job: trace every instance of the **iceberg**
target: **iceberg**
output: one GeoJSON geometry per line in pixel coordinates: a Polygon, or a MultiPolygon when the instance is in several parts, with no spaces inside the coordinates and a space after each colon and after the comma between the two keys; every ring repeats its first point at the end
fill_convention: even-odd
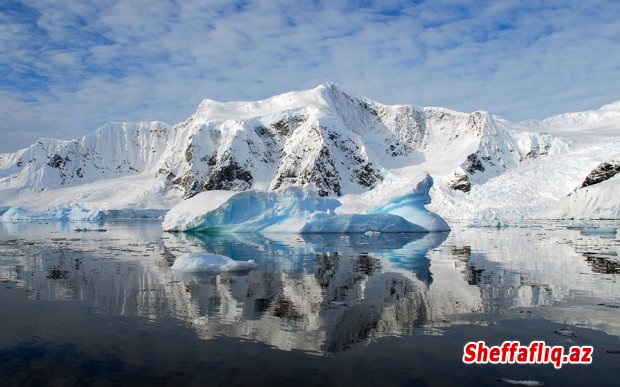
{"type": "Polygon", "coordinates": [[[315,191],[310,188],[290,187],[280,191],[269,192],[252,190],[239,192],[227,191],[206,191],[187,200],[174,207],[166,214],[162,226],[165,231],[226,232],[258,232],[262,231],[281,232],[299,232],[307,222],[325,216],[332,216],[336,207],[340,206],[340,202],[334,198],[322,197],[315,191]]]}
{"type": "Polygon", "coordinates": [[[364,233],[368,232],[391,233],[417,233],[450,231],[449,226],[440,216],[426,209],[424,205],[430,202],[429,190],[433,183],[432,178],[427,174],[415,187],[414,191],[388,200],[386,204],[371,209],[363,204],[351,207],[351,202],[356,200],[360,203],[364,203],[364,199],[348,196],[348,210],[341,211],[342,203],[339,199],[319,195],[314,187],[308,186],[302,188],[293,186],[275,191],[246,190],[241,192],[227,191],[206,191],[186,200],[174,207],[166,214],[162,226],[165,231],[184,231],[213,233],[222,232],[266,232],[311,234],[312,233],[364,233]]]}
{"type": "Polygon", "coordinates": [[[226,256],[204,252],[202,253],[187,253],[177,258],[170,269],[180,272],[187,273],[207,271],[208,272],[225,272],[251,270],[257,267],[257,265],[253,260],[243,261],[236,261],[226,256]]]}

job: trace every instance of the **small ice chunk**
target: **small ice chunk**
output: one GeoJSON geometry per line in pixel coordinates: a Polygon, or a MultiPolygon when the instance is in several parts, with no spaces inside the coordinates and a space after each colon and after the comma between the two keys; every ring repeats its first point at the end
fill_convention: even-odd
{"type": "Polygon", "coordinates": [[[171,268],[173,270],[186,273],[193,272],[207,271],[208,272],[224,272],[250,270],[255,268],[258,266],[253,260],[243,261],[236,261],[226,256],[208,253],[187,253],[177,258],[171,268]]]}
{"type": "Polygon", "coordinates": [[[562,336],[569,337],[577,337],[577,336],[572,330],[565,328],[561,328],[563,329],[555,330],[554,333],[555,333],[562,336]]]}

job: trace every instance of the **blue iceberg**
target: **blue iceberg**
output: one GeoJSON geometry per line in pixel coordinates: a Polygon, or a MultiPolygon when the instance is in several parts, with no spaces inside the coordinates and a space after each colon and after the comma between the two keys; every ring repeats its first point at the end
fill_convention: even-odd
{"type": "Polygon", "coordinates": [[[165,231],[182,231],[215,233],[222,232],[245,233],[250,232],[281,233],[420,233],[451,230],[446,222],[438,215],[427,210],[424,206],[430,202],[429,190],[433,183],[432,179],[428,174],[415,188],[413,192],[390,200],[386,203],[371,210],[360,213],[337,213],[336,209],[343,204],[336,198],[320,196],[312,187],[290,187],[277,191],[267,191],[249,190],[240,192],[220,191],[206,191],[186,200],[173,208],[166,214],[162,226],[165,231]]]}

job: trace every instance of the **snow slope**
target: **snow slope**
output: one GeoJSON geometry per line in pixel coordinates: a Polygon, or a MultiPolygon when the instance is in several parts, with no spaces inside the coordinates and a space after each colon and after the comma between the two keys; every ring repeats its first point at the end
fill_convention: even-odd
{"type": "Polygon", "coordinates": [[[92,134],[70,141],[43,139],[25,149],[9,154],[0,154],[0,201],[3,205],[21,207],[34,211],[44,211],[55,207],[77,205],[93,210],[154,209],[169,208],[180,200],[179,194],[170,189],[163,178],[157,178],[156,174],[162,151],[166,145],[171,127],[161,122],[142,122],[138,123],[112,123],[104,125],[92,134]]]}
{"type": "Polygon", "coordinates": [[[620,219],[620,175],[616,175],[610,179],[594,185],[576,189],[551,207],[540,214],[540,217],[550,218],[599,219],[620,219]]]}
{"type": "Polygon", "coordinates": [[[600,218],[604,212],[604,217],[618,218],[614,211],[620,205],[611,187],[605,197],[597,197],[608,190],[591,187],[574,195],[570,193],[580,187],[591,172],[602,163],[618,158],[618,152],[620,148],[620,101],[598,109],[584,112],[562,114],[539,121],[530,121],[512,125],[515,131],[544,131],[561,143],[556,147],[552,147],[545,156],[533,159],[526,158],[514,167],[480,185],[473,185],[468,195],[453,191],[447,184],[436,184],[431,193],[433,201],[429,208],[449,219],[468,219],[480,224],[491,224],[499,220],[510,221],[519,221],[532,218],[570,218],[574,216],[585,218],[600,218]]]}
{"type": "Polygon", "coordinates": [[[429,192],[431,203],[422,205],[446,219],[520,219],[532,217],[571,193],[598,164],[618,154],[619,144],[620,102],[587,112],[570,113],[543,120],[514,124],[484,112],[462,113],[443,108],[406,105],[384,105],[366,98],[359,98],[331,82],[309,90],[292,92],[253,102],[220,102],[205,99],[188,119],[172,127],[160,122],[107,124],[92,134],[70,141],[43,139],[29,147],[13,153],[0,155],[0,207],[18,207],[40,212],[63,206],[80,206],[87,210],[165,210],[204,191],[279,191],[291,187],[311,187],[321,196],[337,197],[342,205],[336,214],[361,214],[385,211],[385,204],[391,203],[390,213],[407,219],[405,207],[397,210],[393,204],[406,199],[429,174],[435,183],[429,192]]]}

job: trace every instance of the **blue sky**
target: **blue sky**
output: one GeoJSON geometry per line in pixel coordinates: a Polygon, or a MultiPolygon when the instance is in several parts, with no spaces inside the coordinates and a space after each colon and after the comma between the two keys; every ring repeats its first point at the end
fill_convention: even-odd
{"type": "Polygon", "coordinates": [[[519,0],[471,1],[411,1],[195,0],[171,1],[139,0],[55,0],[0,0],[0,114],[1,152],[11,151],[34,142],[39,137],[73,138],[88,133],[108,121],[160,120],[175,124],[189,115],[204,97],[219,100],[255,100],[283,92],[311,88],[324,81],[334,81],[355,93],[386,103],[443,106],[462,111],[486,110],[514,121],[594,108],[620,99],[620,1],[523,1],[519,0]]]}

